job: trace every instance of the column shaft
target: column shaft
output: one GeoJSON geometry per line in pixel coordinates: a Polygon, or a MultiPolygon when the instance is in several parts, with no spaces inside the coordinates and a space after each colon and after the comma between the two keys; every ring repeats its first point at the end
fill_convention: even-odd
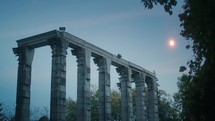
{"type": "Polygon", "coordinates": [[[146,79],[146,83],[148,88],[148,108],[147,106],[148,111],[148,115],[149,119],[147,120],[152,121],[159,121],[158,112],[158,107],[157,103],[158,105],[157,92],[157,83],[155,79],[154,78],[150,78],[150,77],[146,79]]]}
{"type": "Polygon", "coordinates": [[[146,121],[146,112],[145,107],[146,109],[145,104],[145,75],[141,73],[138,73],[134,74],[134,77],[136,89],[136,121],[146,121]]]}
{"type": "Polygon", "coordinates": [[[90,121],[91,119],[91,105],[90,82],[90,65],[91,51],[86,49],[80,48],[76,48],[78,49],[72,50],[72,54],[75,55],[76,55],[77,59],[78,66],[77,73],[77,120],[80,121],[90,121]]]}
{"type": "Polygon", "coordinates": [[[99,69],[98,68],[99,72],[99,106],[98,111],[99,117],[99,121],[111,121],[111,98],[110,79],[110,72],[111,60],[107,59],[103,57],[98,57],[94,59],[94,62],[98,65],[99,69]]]}
{"type": "Polygon", "coordinates": [[[121,117],[122,121],[132,121],[133,119],[133,106],[132,102],[131,85],[131,70],[128,68],[124,67],[120,67],[116,69],[119,74],[121,77],[119,78],[121,87],[120,92],[121,90],[121,117]]]}
{"type": "Polygon", "coordinates": [[[30,121],[30,94],[31,76],[31,67],[33,59],[34,53],[34,49],[31,49],[27,47],[21,47],[17,48],[14,48],[13,50],[15,55],[19,56],[18,62],[19,61],[18,69],[17,84],[16,104],[16,112],[15,117],[16,121],[30,121]]]}
{"type": "Polygon", "coordinates": [[[51,95],[50,114],[50,120],[53,121],[65,121],[65,115],[66,97],[66,59],[67,49],[68,45],[66,41],[59,39],[55,39],[57,40],[51,40],[50,43],[52,51],[52,63],[51,82],[51,95]]]}

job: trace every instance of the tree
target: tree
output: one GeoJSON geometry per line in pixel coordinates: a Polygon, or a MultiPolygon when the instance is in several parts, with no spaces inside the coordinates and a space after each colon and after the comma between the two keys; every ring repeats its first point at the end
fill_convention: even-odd
{"type": "Polygon", "coordinates": [[[66,102],[66,121],[77,121],[77,109],[76,102],[70,98],[68,98],[66,102]]]}
{"type": "Polygon", "coordinates": [[[5,115],[3,111],[3,106],[1,102],[0,103],[0,121],[5,121],[5,115]]]}
{"type": "MultiPolygon", "coordinates": [[[[183,75],[179,81],[181,90],[176,97],[181,98],[182,103],[182,113],[186,118],[186,120],[199,121],[206,121],[210,120],[214,118],[213,114],[215,111],[215,105],[214,103],[215,99],[211,97],[213,97],[215,90],[215,68],[214,70],[215,64],[215,53],[214,55],[215,47],[215,42],[214,38],[215,32],[215,22],[214,24],[215,18],[214,14],[215,8],[215,0],[184,0],[184,3],[182,7],[185,10],[179,15],[180,23],[181,28],[182,26],[181,35],[193,44],[185,46],[187,49],[191,48],[193,52],[193,58],[187,64],[189,71],[187,75],[183,75]],[[189,92],[189,94],[181,93],[183,92],[189,92]],[[184,89],[184,87],[188,87],[184,89]]],[[[175,0],[141,0],[144,4],[149,9],[153,8],[153,4],[159,3],[165,7],[167,5],[165,10],[171,14],[171,6],[174,6],[175,0]]],[[[179,69],[184,72],[185,66],[183,66],[179,69]]]]}
{"type": "Polygon", "coordinates": [[[171,95],[166,93],[164,90],[159,90],[158,93],[158,104],[159,120],[162,121],[179,121],[179,110],[175,107],[174,103],[175,104],[173,99],[171,95]]]}
{"type": "Polygon", "coordinates": [[[189,76],[184,74],[182,77],[178,78],[178,80],[179,80],[177,84],[179,89],[179,91],[178,92],[174,94],[175,106],[180,112],[180,119],[183,121],[187,121],[191,119],[189,118],[193,116],[190,115],[191,110],[190,105],[192,105],[191,100],[192,102],[192,96],[193,98],[192,93],[193,87],[191,83],[188,78],[189,78],[189,76]]]}
{"type": "MultiPolygon", "coordinates": [[[[207,0],[203,1],[199,0],[191,1],[193,0],[187,0],[183,6],[184,11],[181,15],[180,13],[179,16],[183,30],[181,31],[181,35],[192,42],[192,49],[194,54],[194,58],[187,63],[189,67],[189,71],[187,81],[189,81],[190,93],[191,93],[187,99],[192,98],[188,100],[190,104],[186,106],[186,110],[190,110],[190,114],[191,120],[202,121],[207,121],[213,119],[213,115],[215,111],[215,105],[214,103],[215,99],[211,97],[213,97],[215,91],[214,86],[215,88],[215,77],[214,73],[215,69],[213,68],[215,65],[215,57],[214,53],[215,49],[215,42],[214,38],[215,32],[215,25],[214,23],[215,19],[214,15],[215,7],[215,1],[211,0],[207,0]]],[[[187,45],[187,48],[190,48],[190,45],[187,45]]]]}
{"type": "Polygon", "coordinates": [[[48,118],[48,108],[46,107],[33,107],[31,110],[31,120],[39,120],[39,118],[43,116],[47,116],[48,118]]]}
{"type": "MultiPolygon", "coordinates": [[[[159,106],[158,106],[160,121],[179,121],[179,111],[177,107],[176,109],[175,103],[170,94],[168,94],[163,90],[159,90],[158,97],[159,97],[158,100],[159,106]]],[[[116,91],[117,90],[112,90],[111,93],[111,110],[112,120],[121,120],[121,97],[120,92],[116,91]]],[[[77,115],[77,111],[76,102],[74,101],[70,98],[67,99],[66,108],[66,121],[75,121],[77,120],[76,115],[77,115]]],[[[98,121],[98,90],[91,91],[91,120],[96,121],[98,121]]],[[[136,98],[135,89],[132,89],[132,95],[134,110],[134,117],[136,114],[135,108],[136,104],[136,98]]]]}
{"type": "Polygon", "coordinates": [[[98,90],[96,87],[96,90],[92,90],[91,93],[91,120],[94,121],[98,121],[99,120],[98,111],[98,90]]]}
{"type": "MultiPolygon", "coordinates": [[[[121,105],[120,93],[115,90],[112,90],[111,93],[111,106],[112,112],[111,110],[112,115],[111,113],[112,117],[112,120],[121,120],[121,109],[120,105],[121,105]]],[[[99,120],[98,115],[98,89],[96,88],[95,90],[94,88],[91,92],[91,120],[96,121],[98,121],[99,120]]]]}
{"type": "Polygon", "coordinates": [[[121,97],[120,93],[115,90],[112,90],[111,93],[111,110],[112,108],[111,113],[112,113],[111,116],[112,114],[112,119],[115,120],[121,120],[121,97]]]}
{"type": "Polygon", "coordinates": [[[154,7],[154,3],[155,5],[159,4],[164,6],[164,10],[170,14],[171,16],[173,12],[172,10],[172,6],[176,6],[177,2],[176,0],[142,0],[140,1],[144,4],[145,8],[152,9],[154,7]]]}

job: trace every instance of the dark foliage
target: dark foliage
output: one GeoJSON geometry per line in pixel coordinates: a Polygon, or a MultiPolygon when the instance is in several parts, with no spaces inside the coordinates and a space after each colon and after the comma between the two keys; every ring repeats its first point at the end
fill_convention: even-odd
{"type": "Polygon", "coordinates": [[[77,109],[76,102],[70,98],[68,98],[66,104],[66,121],[77,121],[77,109]]]}
{"type": "Polygon", "coordinates": [[[5,117],[6,118],[4,113],[3,110],[3,106],[1,102],[0,103],[0,121],[5,121],[5,117]]]}
{"type": "Polygon", "coordinates": [[[178,108],[174,105],[175,103],[173,99],[170,94],[168,94],[163,90],[159,90],[158,93],[158,104],[159,120],[162,121],[178,121],[180,120],[179,116],[179,112],[178,108]]]}
{"type": "MultiPolygon", "coordinates": [[[[214,38],[215,32],[215,14],[214,16],[215,8],[215,0],[184,0],[184,5],[181,7],[184,9],[183,13],[179,14],[179,18],[181,23],[180,26],[182,27],[181,34],[184,37],[188,40],[192,42],[192,44],[185,47],[188,49],[192,49],[194,55],[192,59],[187,63],[189,70],[188,74],[182,76],[179,80],[178,86],[180,91],[175,95],[180,103],[182,112],[183,120],[188,121],[188,120],[195,121],[209,121],[214,118],[213,114],[215,111],[215,100],[213,97],[215,90],[215,73],[214,75],[215,69],[215,42],[214,38]]],[[[140,0],[144,3],[145,7],[150,9],[153,8],[153,4],[161,3],[159,5],[166,5],[167,9],[164,10],[172,14],[171,7],[175,5],[175,0],[140,0]]],[[[181,72],[187,69],[184,65],[180,69],[181,72]]]]}
{"type": "Polygon", "coordinates": [[[190,69],[187,78],[187,82],[190,82],[189,85],[190,94],[185,101],[191,103],[184,108],[191,111],[186,117],[190,117],[190,120],[199,121],[209,121],[214,118],[213,114],[215,111],[215,107],[214,100],[213,96],[215,91],[215,74],[214,76],[215,68],[214,70],[215,64],[215,37],[214,39],[215,31],[215,18],[214,14],[215,10],[215,0],[186,0],[183,6],[184,12],[178,15],[179,16],[183,30],[181,31],[181,35],[192,42],[192,46],[191,47],[193,51],[194,55],[194,59],[191,60],[187,63],[190,69]]]}
{"type": "Polygon", "coordinates": [[[151,9],[155,6],[153,5],[161,4],[159,5],[163,5],[165,12],[168,12],[171,16],[173,12],[172,9],[173,6],[176,6],[177,2],[176,0],[142,0],[140,1],[144,4],[145,8],[151,9]]]}

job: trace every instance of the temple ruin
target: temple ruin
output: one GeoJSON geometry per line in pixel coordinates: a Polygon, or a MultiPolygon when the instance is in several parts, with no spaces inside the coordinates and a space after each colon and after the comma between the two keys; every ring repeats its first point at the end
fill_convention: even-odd
{"type": "Polygon", "coordinates": [[[31,92],[30,94],[31,86],[31,75],[32,63],[35,49],[45,46],[50,46],[52,51],[51,87],[50,112],[50,121],[65,121],[66,90],[66,60],[68,48],[71,48],[71,54],[77,57],[77,121],[91,121],[90,82],[90,60],[91,56],[98,67],[99,79],[98,78],[99,96],[99,106],[98,110],[99,117],[99,121],[111,121],[111,110],[110,67],[114,65],[119,76],[119,81],[118,86],[120,87],[121,99],[121,121],[133,121],[134,119],[137,121],[159,121],[158,113],[157,90],[157,79],[155,74],[137,65],[109,52],[75,36],[66,32],[62,28],[59,30],[55,30],[44,33],[26,38],[17,40],[18,47],[13,48],[13,52],[18,56],[18,69],[17,84],[15,121],[30,121],[30,106],[31,92]],[[135,83],[136,95],[136,114],[134,118],[131,91],[131,83],[135,83]]]}

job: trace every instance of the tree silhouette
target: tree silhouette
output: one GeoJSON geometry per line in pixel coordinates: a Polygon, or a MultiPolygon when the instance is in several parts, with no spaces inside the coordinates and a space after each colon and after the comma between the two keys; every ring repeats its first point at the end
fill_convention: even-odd
{"type": "MultiPolygon", "coordinates": [[[[182,112],[187,120],[198,121],[209,121],[214,118],[215,106],[215,100],[213,96],[215,92],[215,73],[214,75],[215,69],[215,37],[214,39],[215,31],[215,18],[214,14],[215,8],[215,0],[184,0],[182,8],[184,9],[182,13],[179,14],[180,24],[182,28],[181,35],[189,41],[191,41],[191,45],[186,46],[187,49],[192,49],[193,53],[193,57],[187,64],[189,70],[188,74],[183,75],[179,81],[179,89],[180,91],[177,96],[182,102],[182,112]],[[183,92],[189,92],[189,94],[181,93],[183,92]]],[[[175,4],[176,0],[141,0],[145,6],[145,7],[150,9],[153,8],[153,4],[159,4],[164,6],[166,12],[172,13],[172,8],[175,4]]],[[[185,66],[180,67],[180,71],[186,70],[185,66]]]]}
{"type": "Polygon", "coordinates": [[[5,121],[5,117],[6,118],[4,113],[3,110],[3,106],[1,102],[0,103],[0,121],[5,121]]]}

